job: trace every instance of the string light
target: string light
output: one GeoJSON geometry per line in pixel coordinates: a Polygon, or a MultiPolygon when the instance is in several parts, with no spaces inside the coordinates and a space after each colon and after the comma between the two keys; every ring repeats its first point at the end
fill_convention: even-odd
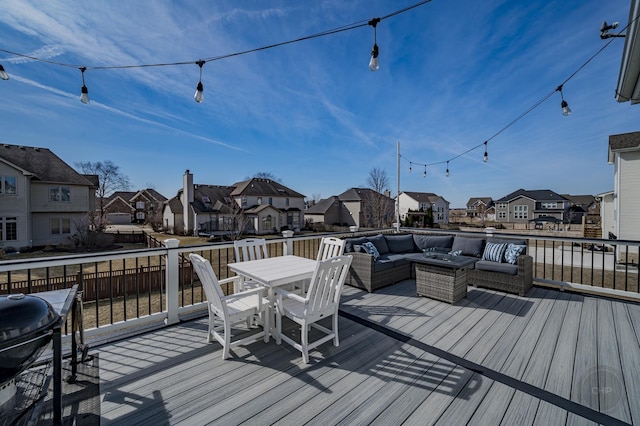
{"type": "Polygon", "coordinates": [[[6,72],[2,64],[0,64],[0,78],[4,80],[9,80],[9,76],[6,72]]]}
{"type": "Polygon", "coordinates": [[[446,177],[449,177],[450,176],[449,167],[449,160],[447,160],[446,175],[446,177]]]}
{"type": "Polygon", "coordinates": [[[483,160],[485,163],[488,162],[488,156],[487,147],[488,141],[486,141],[484,142],[485,150],[483,157],[483,160]]]}
{"type": "Polygon", "coordinates": [[[87,104],[91,101],[90,100],[88,94],[88,90],[85,84],[84,75],[85,70],[86,72],[86,67],[81,67],[80,69],[82,77],[82,82],[81,95],[80,99],[82,103],[87,104]]]}
{"type": "Polygon", "coordinates": [[[200,60],[195,63],[199,66],[200,75],[199,77],[199,81],[197,85],[196,91],[194,95],[194,99],[197,103],[201,103],[204,101],[203,86],[202,81],[201,83],[202,77],[202,68],[206,61],[200,60]]]}
{"type": "Polygon", "coordinates": [[[412,162],[410,162],[409,169],[409,173],[413,172],[412,171],[412,162]]]}
{"type": "Polygon", "coordinates": [[[424,171],[423,176],[425,179],[427,175],[427,167],[425,163],[424,167],[424,171]]]}
{"type": "Polygon", "coordinates": [[[379,69],[379,59],[378,61],[379,49],[377,43],[377,23],[380,22],[380,18],[374,18],[368,22],[368,25],[373,26],[374,30],[374,44],[372,48],[370,61],[369,66],[370,71],[374,72],[379,69]]]}
{"type": "Polygon", "coordinates": [[[559,91],[561,96],[561,104],[562,112],[564,116],[567,116],[571,114],[571,110],[568,105],[568,103],[564,100],[563,93],[563,86],[562,84],[557,87],[556,91],[559,91]]]}

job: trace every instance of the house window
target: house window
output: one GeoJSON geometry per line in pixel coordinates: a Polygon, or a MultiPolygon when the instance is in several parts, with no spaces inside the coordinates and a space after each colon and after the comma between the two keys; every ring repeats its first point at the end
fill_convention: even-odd
{"type": "Polygon", "coordinates": [[[263,229],[265,230],[269,230],[273,228],[274,228],[273,219],[271,215],[267,215],[267,216],[263,218],[263,229]]]}
{"type": "Polygon", "coordinates": [[[517,205],[515,206],[514,207],[514,219],[527,219],[528,217],[528,206],[526,205],[517,205]]]}
{"type": "Polygon", "coordinates": [[[243,195],[241,199],[242,205],[244,207],[246,207],[247,203],[247,197],[243,195]]]}
{"type": "Polygon", "coordinates": [[[541,205],[543,209],[556,209],[557,207],[557,202],[543,202],[541,205]]]}
{"type": "Polygon", "coordinates": [[[65,186],[51,186],[50,189],[50,201],[55,202],[70,202],[70,188],[65,186]]]}
{"type": "Polygon", "coordinates": [[[0,176],[0,195],[17,195],[17,178],[14,176],[0,176]]]}
{"type": "Polygon", "coordinates": [[[285,203],[286,207],[289,207],[290,205],[290,199],[288,198],[286,198],[285,203]]]}
{"type": "Polygon", "coordinates": [[[268,202],[269,205],[273,205],[273,201],[272,197],[269,197],[268,202]]]}
{"type": "Polygon", "coordinates": [[[291,228],[295,228],[299,227],[300,222],[299,221],[299,216],[298,212],[288,212],[287,215],[287,225],[291,228]]]}
{"type": "Polygon", "coordinates": [[[507,212],[503,211],[499,211],[498,214],[498,218],[501,219],[506,219],[507,217],[507,212]]]}
{"type": "Polygon", "coordinates": [[[258,205],[262,205],[262,197],[257,197],[257,203],[258,205]]]}
{"type": "Polygon", "coordinates": [[[137,201],[135,204],[135,208],[138,209],[145,209],[145,202],[143,201],[137,201]]]}
{"type": "Polygon", "coordinates": [[[17,240],[17,217],[0,217],[0,241],[13,241],[17,240]]]}
{"type": "Polygon", "coordinates": [[[507,203],[497,203],[496,206],[497,209],[506,209],[507,207],[507,203]]]}
{"type": "Polygon", "coordinates": [[[63,235],[71,233],[71,222],[69,218],[55,218],[50,220],[50,231],[51,235],[63,235]]]}

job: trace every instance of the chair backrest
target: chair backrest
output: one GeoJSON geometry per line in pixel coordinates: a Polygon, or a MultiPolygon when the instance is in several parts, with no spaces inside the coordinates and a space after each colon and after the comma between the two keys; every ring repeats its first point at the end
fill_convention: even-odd
{"type": "Polygon", "coordinates": [[[323,237],[321,241],[318,253],[317,260],[318,261],[326,260],[333,257],[340,256],[344,254],[345,245],[346,241],[338,238],[332,237],[323,237]]]}
{"type": "Polygon", "coordinates": [[[246,239],[234,241],[235,261],[240,262],[265,258],[269,258],[267,250],[266,239],[251,238],[250,239],[246,239]]]}
{"type": "Polygon", "coordinates": [[[314,272],[306,297],[307,303],[305,314],[308,320],[318,319],[322,316],[337,311],[341,293],[352,260],[352,256],[338,256],[323,261],[319,261],[314,272]]]}
{"type": "Polygon", "coordinates": [[[204,288],[208,303],[213,311],[217,314],[224,317],[228,317],[228,313],[226,304],[224,300],[224,295],[214,271],[209,261],[197,254],[192,253],[188,255],[192,265],[199,278],[201,283],[204,288]]]}

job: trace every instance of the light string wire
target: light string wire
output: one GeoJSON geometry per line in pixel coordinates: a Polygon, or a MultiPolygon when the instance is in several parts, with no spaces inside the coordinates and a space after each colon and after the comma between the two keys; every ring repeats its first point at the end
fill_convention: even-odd
{"type": "MultiPolygon", "coordinates": [[[[428,163],[411,160],[400,154],[401,159],[410,164],[410,170],[412,165],[417,165],[425,167],[446,164],[448,169],[448,164],[453,161],[479,148],[487,146],[489,142],[504,132],[537,108],[555,94],[561,88],[581,71],[592,61],[606,49],[617,38],[613,37],[607,42],[572,73],[559,85],[554,89],[545,95],[526,110],[511,121],[490,137],[481,143],[474,146],[446,160],[428,163]]],[[[640,13],[616,34],[621,34],[626,31],[628,27],[640,18],[640,13]]]]}
{"type": "MultiPolygon", "coordinates": [[[[12,55],[54,65],[73,68],[79,68],[83,67],[87,70],[102,70],[125,69],[188,65],[198,64],[198,61],[211,62],[266,50],[308,40],[352,30],[363,27],[368,26],[369,19],[350,24],[295,39],[237,52],[196,60],[164,63],[135,64],[125,65],[100,66],[82,65],[53,61],[0,48],[0,51],[12,55]]],[[[384,20],[395,16],[431,2],[433,0],[424,0],[383,16],[378,19],[384,20]]]]}

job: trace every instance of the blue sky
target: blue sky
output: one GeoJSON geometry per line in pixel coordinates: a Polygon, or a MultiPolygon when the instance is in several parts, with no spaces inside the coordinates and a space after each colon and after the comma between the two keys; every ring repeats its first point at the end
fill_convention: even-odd
{"type": "Polygon", "coordinates": [[[470,197],[489,196],[498,199],[519,188],[550,189],[559,193],[594,194],[613,189],[613,166],[607,164],[608,135],[640,130],[640,107],[614,101],[624,39],[617,39],[564,85],[564,95],[574,114],[563,117],[558,92],[512,126],[502,129],[565,81],[606,43],[598,36],[602,21],[620,21],[620,30],[628,22],[629,0],[543,1],[434,1],[378,23],[379,72],[367,70],[374,29],[368,26],[324,37],[208,63],[203,66],[204,102],[200,105],[192,100],[200,72],[195,61],[291,40],[391,13],[417,1],[350,0],[300,1],[187,0],[175,1],[46,1],[4,0],[0,17],[0,48],[52,61],[89,67],[186,62],[190,65],[110,70],[86,70],[85,77],[91,104],[80,103],[81,74],[79,69],[29,60],[0,52],[0,62],[12,78],[0,82],[0,143],[47,147],[69,164],[111,160],[130,178],[133,190],[152,187],[171,198],[181,186],[183,171],[191,169],[195,183],[229,185],[262,171],[271,172],[286,185],[309,197],[337,195],[351,187],[364,186],[373,166],[387,171],[393,196],[396,192],[397,141],[401,149],[400,190],[438,193],[451,202],[451,207],[462,207],[470,197]],[[426,179],[422,165],[446,161],[488,140],[489,162],[482,162],[482,146],[449,162],[450,176],[445,177],[446,164],[428,166],[426,179]]]}

